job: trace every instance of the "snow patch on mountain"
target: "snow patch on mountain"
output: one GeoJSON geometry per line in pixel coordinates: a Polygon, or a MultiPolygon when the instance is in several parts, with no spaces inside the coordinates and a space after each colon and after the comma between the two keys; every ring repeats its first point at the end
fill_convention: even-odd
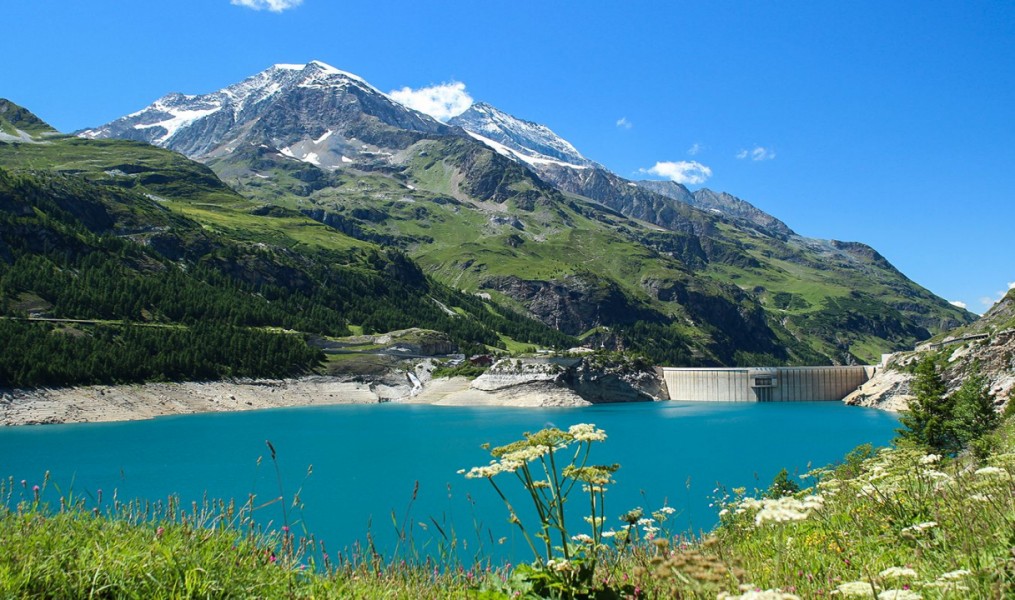
{"type": "Polygon", "coordinates": [[[134,125],[134,129],[146,129],[160,127],[164,129],[166,133],[152,140],[156,143],[164,142],[174,135],[179,129],[199,119],[219,111],[223,107],[220,105],[208,109],[186,110],[176,110],[162,106],[157,102],[155,106],[156,110],[160,110],[172,116],[165,120],[152,123],[139,123],[134,125]]]}
{"type": "Polygon", "coordinates": [[[547,158],[539,156],[533,156],[519,151],[499,143],[493,140],[471,131],[466,130],[466,133],[471,137],[483,143],[500,154],[514,160],[519,160],[535,167],[546,165],[555,165],[575,169],[586,169],[590,167],[584,165],[576,165],[557,160],[547,158]]]}
{"type": "Polygon", "coordinates": [[[460,115],[450,120],[448,124],[460,126],[472,135],[481,137],[483,142],[490,141],[510,150],[510,155],[531,165],[542,165],[551,164],[574,168],[597,167],[596,163],[587,159],[570,143],[556,134],[547,126],[517,118],[485,103],[476,103],[460,115]]]}

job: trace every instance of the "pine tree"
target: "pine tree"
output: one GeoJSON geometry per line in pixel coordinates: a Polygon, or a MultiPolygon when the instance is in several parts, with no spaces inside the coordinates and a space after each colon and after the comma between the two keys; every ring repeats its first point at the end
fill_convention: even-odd
{"type": "Polygon", "coordinates": [[[946,388],[940,377],[932,357],[926,357],[917,364],[912,388],[914,399],[900,417],[900,422],[906,428],[897,430],[900,438],[939,452],[953,453],[960,449],[961,444],[953,428],[953,402],[946,394],[946,388]]]}
{"type": "Polygon", "coordinates": [[[800,487],[794,480],[790,479],[787,469],[783,468],[776,476],[766,493],[766,497],[775,499],[794,494],[800,491],[800,487]]]}
{"type": "Polygon", "coordinates": [[[980,373],[978,364],[974,366],[970,375],[966,377],[961,386],[953,395],[954,405],[953,427],[959,440],[963,445],[967,445],[981,437],[995,428],[999,420],[998,414],[994,411],[994,399],[989,390],[989,384],[986,377],[980,373]]]}

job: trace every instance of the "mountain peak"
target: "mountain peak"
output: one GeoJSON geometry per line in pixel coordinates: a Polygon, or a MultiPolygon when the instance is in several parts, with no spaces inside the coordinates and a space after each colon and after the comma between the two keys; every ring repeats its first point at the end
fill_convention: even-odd
{"type": "Polygon", "coordinates": [[[337,76],[342,77],[356,81],[365,85],[369,85],[364,79],[359,76],[349,72],[341,70],[322,61],[317,60],[313,60],[303,66],[302,71],[309,73],[321,74],[327,77],[337,76]]]}
{"type": "Polygon", "coordinates": [[[483,142],[500,153],[534,166],[544,165],[549,163],[567,167],[578,168],[595,167],[596,163],[587,159],[569,142],[544,125],[515,117],[485,102],[477,102],[462,114],[452,118],[448,123],[463,128],[475,138],[483,142]]]}
{"type": "Polygon", "coordinates": [[[0,141],[33,141],[38,135],[56,133],[55,129],[28,110],[4,98],[0,98],[0,141]]]}
{"type": "Polygon", "coordinates": [[[139,140],[180,152],[192,158],[222,157],[248,144],[272,146],[284,155],[322,167],[335,168],[358,162],[375,160],[381,147],[395,139],[384,132],[408,130],[419,133],[450,132],[449,128],[429,117],[397,103],[358,76],[341,70],[317,59],[304,64],[279,63],[219,91],[201,95],[170,93],[141,110],[99,127],[79,132],[80,136],[93,139],[114,137],[139,140]]]}

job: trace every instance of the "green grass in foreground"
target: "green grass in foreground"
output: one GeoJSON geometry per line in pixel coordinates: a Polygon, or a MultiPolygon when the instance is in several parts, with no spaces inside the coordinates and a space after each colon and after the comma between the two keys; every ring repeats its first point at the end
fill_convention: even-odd
{"type": "MultiPolygon", "coordinates": [[[[905,448],[853,452],[842,464],[808,474],[813,487],[783,498],[748,497],[744,489],[716,500],[721,524],[705,538],[671,535],[664,521],[669,511],[628,511],[619,520],[596,503],[592,521],[571,532],[555,526],[557,510],[564,511],[553,482],[585,481],[599,502],[606,498],[600,485],[610,470],[585,464],[586,450],[602,436],[567,439],[568,432],[551,433],[582,451],[579,469],[546,474],[540,466],[552,451],[539,449],[544,431],[494,451],[501,461],[469,473],[505,487],[519,472],[535,476],[527,487],[552,513],[543,524],[524,524],[534,536],[534,562],[506,568],[373,555],[368,548],[335,558],[309,534],[295,534],[287,527],[264,533],[252,523],[251,514],[267,505],[289,503],[278,498],[259,506],[213,502],[181,508],[175,500],[152,504],[114,504],[107,514],[92,510],[86,502],[69,499],[48,507],[26,482],[0,481],[0,581],[0,598],[539,598],[894,598],[1011,598],[1015,592],[1015,425],[1011,417],[991,437],[992,450],[981,463],[970,454],[948,459],[905,448]],[[495,466],[533,452],[526,467],[510,474],[495,466]]],[[[578,486],[567,511],[589,511],[578,486]]],[[[558,466],[571,455],[560,448],[558,466]]],[[[408,548],[405,557],[420,556],[408,548]]]]}

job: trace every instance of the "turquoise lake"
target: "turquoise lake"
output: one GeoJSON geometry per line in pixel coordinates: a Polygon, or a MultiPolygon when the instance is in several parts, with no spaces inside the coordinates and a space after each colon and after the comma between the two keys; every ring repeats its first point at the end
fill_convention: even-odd
{"type": "MultiPolygon", "coordinates": [[[[531,559],[527,546],[507,524],[505,508],[486,480],[467,480],[456,471],[490,461],[481,444],[503,445],[544,427],[592,423],[605,430],[609,438],[594,448],[592,463],[621,463],[606,499],[607,527],[622,525],[616,517],[637,505],[649,512],[666,504],[680,511],[668,524],[671,533],[711,529],[717,521],[717,509],[709,506],[716,486],[766,488],[782,467],[795,474],[838,460],[858,444],[887,445],[899,423],[892,413],[831,403],[694,403],[662,402],[561,409],[473,408],[386,404],[301,408],[170,417],[132,422],[0,428],[0,475],[26,481],[29,489],[51,471],[45,498],[56,504],[59,490],[92,499],[100,488],[107,502],[115,489],[121,501],[137,498],[157,500],[177,493],[185,506],[205,495],[244,502],[250,493],[265,501],[278,496],[278,480],[264,440],[270,440],[276,449],[284,493],[288,496],[301,487],[304,510],[290,518],[302,521],[293,530],[312,532],[335,552],[371,535],[382,552],[391,552],[396,538],[392,518],[411,523],[417,546],[435,548],[432,520],[454,529],[468,556],[478,553],[514,561],[531,559]],[[410,502],[418,481],[418,498],[410,502]]],[[[519,506],[525,499],[511,474],[497,478],[519,506]]],[[[281,509],[277,503],[258,512],[263,523],[281,524],[281,509]]],[[[574,503],[576,512],[586,505],[580,497],[574,503]]]]}

